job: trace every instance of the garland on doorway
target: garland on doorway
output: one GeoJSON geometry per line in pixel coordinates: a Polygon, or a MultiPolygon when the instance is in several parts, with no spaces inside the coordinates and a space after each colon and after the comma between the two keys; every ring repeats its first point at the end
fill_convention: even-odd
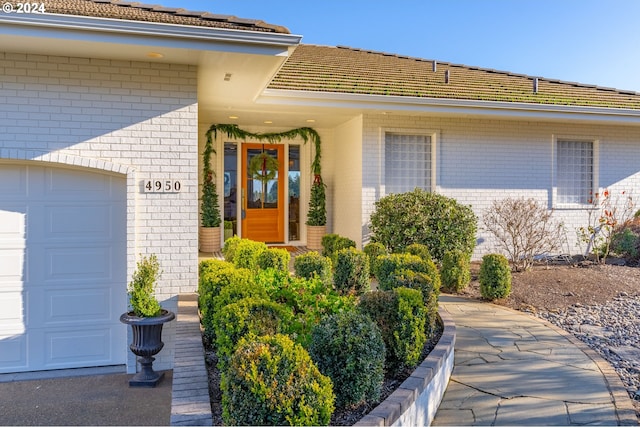
{"type": "Polygon", "coordinates": [[[213,141],[219,132],[230,138],[239,139],[252,139],[260,141],[265,141],[269,143],[276,143],[280,142],[284,139],[290,139],[301,138],[305,144],[309,141],[313,142],[315,150],[315,155],[311,167],[314,177],[311,192],[307,225],[326,225],[325,185],[322,181],[321,174],[321,140],[319,134],[313,128],[305,127],[292,129],[284,132],[262,133],[255,133],[240,129],[236,124],[212,124],[206,133],[206,146],[213,147],[213,141]]]}

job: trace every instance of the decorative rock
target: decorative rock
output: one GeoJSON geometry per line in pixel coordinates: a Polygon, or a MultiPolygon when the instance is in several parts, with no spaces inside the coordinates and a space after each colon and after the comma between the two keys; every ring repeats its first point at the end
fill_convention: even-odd
{"type": "Polygon", "coordinates": [[[616,298],[601,305],[587,306],[576,304],[566,310],[552,312],[540,310],[534,314],[571,333],[597,352],[612,365],[620,377],[632,399],[640,400],[640,335],[640,296],[629,297],[627,293],[623,292],[616,298]]]}

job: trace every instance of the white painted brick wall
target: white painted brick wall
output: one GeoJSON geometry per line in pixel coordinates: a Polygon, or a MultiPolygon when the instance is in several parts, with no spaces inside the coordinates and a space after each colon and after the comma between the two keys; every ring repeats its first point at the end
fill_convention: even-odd
{"type": "MultiPolygon", "coordinates": [[[[127,174],[127,243],[128,277],[130,281],[138,256],[156,253],[164,271],[156,292],[164,307],[174,311],[177,307],[177,293],[195,291],[197,284],[197,205],[198,183],[197,92],[196,67],[185,65],[7,53],[0,53],[0,158],[49,161],[127,174]],[[142,194],[141,182],[148,177],[160,177],[182,181],[182,192],[174,194],[142,194]]],[[[154,365],[159,369],[170,369],[173,358],[173,323],[165,325],[164,341],[166,345],[154,365]]],[[[133,356],[129,351],[129,371],[134,365],[133,356]]]]}
{"type": "MultiPolygon", "coordinates": [[[[633,193],[635,200],[640,201],[640,129],[636,127],[578,123],[538,122],[459,118],[394,116],[369,114],[364,116],[363,137],[363,164],[370,166],[363,169],[362,201],[363,205],[363,242],[369,242],[366,225],[383,188],[384,180],[381,156],[384,152],[382,130],[386,128],[401,129],[421,129],[439,132],[438,151],[436,162],[437,174],[437,191],[462,203],[470,205],[479,217],[479,228],[482,228],[482,212],[491,206],[492,201],[510,197],[532,197],[551,208],[552,204],[553,170],[553,136],[578,137],[599,140],[599,186],[618,194],[624,191],[633,193]]],[[[554,215],[565,224],[567,242],[563,251],[574,254],[583,252],[585,248],[577,245],[576,229],[587,224],[587,211],[583,209],[556,209],[554,215]]],[[[496,243],[490,234],[480,229],[474,258],[479,259],[484,254],[497,251],[496,243]]]]}

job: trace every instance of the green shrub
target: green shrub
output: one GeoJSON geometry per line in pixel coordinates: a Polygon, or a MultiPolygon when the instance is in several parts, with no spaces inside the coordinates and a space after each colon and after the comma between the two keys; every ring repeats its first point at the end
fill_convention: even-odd
{"type": "Polygon", "coordinates": [[[640,258],[640,227],[632,225],[633,226],[625,226],[613,235],[611,250],[618,255],[626,258],[627,260],[636,261],[640,258]]]}
{"type": "Polygon", "coordinates": [[[272,248],[268,248],[268,249],[260,253],[257,258],[257,264],[259,268],[264,270],[270,268],[276,269],[276,270],[288,272],[289,270],[289,262],[291,257],[289,253],[286,249],[272,248]]]}
{"type": "Polygon", "coordinates": [[[215,298],[220,294],[222,290],[228,286],[235,284],[246,284],[251,287],[254,283],[253,275],[248,269],[238,269],[227,263],[221,262],[219,270],[210,269],[201,275],[200,279],[199,304],[201,319],[205,335],[210,338],[213,338],[215,333],[214,324],[214,316],[217,311],[214,307],[215,298]]]}
{"type": "Polygon", "coordinates": [[[336,254],[336,261],[334,275],[334,284],[336,289],[343,294],[353,293],[357,295],[362,294],[370,289],[369,259],[365,253],[354,248],[350,247],[351,248],[339,250],[336,254]]]}
{"type": "Polygon", "coordinates": [[[480,291],[483,298],[491,300],[507,297],[511,291],[511,271],[509,262],[505,256],[498,254],[488,254],[483,257],[479,273],[480,291]]]}
{"type": "Polygon", "coordinates": [[[384,245],[378,242],[371,242],[363,247],[363,251],[366,253],[369,258],[370,274],[374,276],[375,272],[377,263],[377,258],[380,256],[387,255],[388,253],[384,245]]]}
{"type": "Polygon", "coordinates": [[[337,234],[327,234],[322,237],[321,243],[323,248],[322,255],[330,258],[335,266],[336,260],[336,255],[339,250],[346,249],[351,247],[356,248],[356,243],[352,240],[346,237],[341,236],[337,234]]]}
{"type": "Polygon", "coordinates": [[[334,397],[331,380],[319,372],[306,350],[283,334],[242,340],[231,358],[228,370],[223,373],[221,382],[224,425],[328,425],[334,409],[334,397]]]}
{"type": "Polygon", "coordinates": [[[429,259],[425,260],[415,255],[407,254],[389,254],[391,255],[382,256],[378,258],[376,275],[379,285],[382,290],[389,290],[398,287],[398,276],[402,274],[405,270],[409,270],[415,272],[425,273],[429,275],[439,291],[440,285],[440,277],[435,263],[429,259]]]}
{"type": "Polygon", "coordinates": [[[237,236],[233,236],[225,241],[222,249],[222,253],[226,261],[232,263],[234,262],[235,252],[238,245],[242,240],[239,236],[235,235],[237,236]]]}
{"type": "Polygon", "coordinates": [[[220,311],[213,313],[213,322],[215,334],[216,350],[219,360],[219,367],[222,372],[227,365],[229,358],[234,351],[239,340],[246,335],[256,336],[278,334],[286,331],[292,315],[290,309],[282,305],[267,300],[252,298],[244,298],[234,303],[226,305],[220,311]]]}
{"type": "Polygon", "coordinates": [[[379,397],[384,377],[385,346],[380,332],[373,321],[365,315],[355,312],[349,312],[332,315],[324,318],[313,330],[309,353],[321,372],[331,378],[336,396],[336,406],[341,407],[366,402],[376,401],[379,397]]]}
{"type": "Polygon", "coordinates": [[[287,331],[297,343],[301,344],[306,348],[310,344],[312,328],[325,316],[345,311],[354,311],[356,304],[355,296],[341,296],[327,288],[317,277],[306,279],[289,275],[283,272],[272,270],[266,270],[258,273],[256,281],[265,287],[271,300],[291,308],[294,316],[287,331]]]}
{"type": "Polygon", "coordinates": [[[431,260],[428,272],[417,272],[410,270],[401,270],[397,276],[397,287],[404,287],[414,289],[421,291],[423,302],[426,312],[425,331],[430,338],[434,332],[436,327],[438,306],[438,298],[440,291],[440,280],[438,272],[431,260]]]}
{"type": "MultiPolygon", "coordinates": [[[[217,259],[207,259],[199,262],[199,278],[202,278],[206,273],[219,271],[219,270],[233,266],[233,264],[229,262],[217,259]]],[[[200,293],[200,282],[198,290],[200,293]]]]}
{"type": "Polygon", "coordinates": [[[294,269],[296,276],[303,278],[310,279],[317,277],[324,283],[327,289],[331,288],[333,281],[332,264],[330,259],[321,255],[314,251],[313,251],[297,256],[294,260],[294,269]]]}
{"type": "Polygon", "coordinates": [[[155,254],[153,254],[148,257],[144,257],[137,263],[137,267],[133,274],[132,280],[128,285],[129,303],[134,314],[139,317],[152,317],[160,315],[162,309],[159,302],[155,296],[155,289],[159,278],[161,274],[159,263],[155,254]]]}
{"type": "Polygon", "coordinates": [[[258,270],[258,258],[262,252],[267,250],[266,244],[262,242],[258,242],[247,239],[242,239],[236,246],[233,258],[234,265],[239,268],[246,268],[255,272],[258,270]]]}
{"type": "Polygon", "coordinates": [[[381,332],[387,351],[386,366],[389,371],[394,373],[408,367],[410,368],[418,364],[427,338],[425,327],[427,316],[426,309],[424,305],[421,292],[415,289],[403,288],[397,288],[391,291],[382,291],[370,292],[362,296],[359,307],[361,311],[374,320],[381,332]]]}
{"type": "Polygon", "coordinates": [[[222,288],[219,294],[213,298],[212,307],[214,313],[222,310],[225,306],[239,301],[245,298],[253,298],[261,300],[269,300],[269,297],[263,285],[257,281],[251,280],[243,281],[237,280],[222,288]]]}
{"type": "Polygon", "coordinates": [[[438,194],[417,189],[411,192],[390,195],[382,198],[376,202],[376,210],[372,213],[370,228],[373,234],[373,239],[381,243],[393,252],[401,251],[412,243],[420,243],[425,245],[430,249],[432,257],[439,261],[443,259],[444,253],[454,249],[458,249],[471,256],[476,242],[477,219],[470,207],[462,205],[454,200],[438,194]]]}
{"type": "Polygon", "coordinates": [[[470,260],[466,254],[459,250],[455,250],[446,252],[442,261],[441,275],[442,289],[451,293],[457,293],[463,290],[469,284],[471,279],[470,264],[470,260]]]}
{"type": "Polygon", "coordinates": [[[406,253],[417,256],[424,260],[433,260],[429,249],[426,245],[418,243],[412,243],[404,248],[403,252],[406,253]]]}
{"type": "Polygon", "coordinates": [[[422,271],[427,270],[423,260],[416,256],[408,254],[390,254],[378,257],[374,274],[378,282],[380,289],[385,290],[393,289],[396,285],[396,281],[395,277],[398,271],[409,269],[415,271],[422,271]]]}

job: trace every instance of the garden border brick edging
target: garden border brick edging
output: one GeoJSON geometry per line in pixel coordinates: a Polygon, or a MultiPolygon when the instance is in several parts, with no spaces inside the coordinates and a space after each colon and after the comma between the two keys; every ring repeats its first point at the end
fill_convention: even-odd
{"type": "Polygon", "coordinates": [[[424,360],[404,382],[385,400],[354,425],[357,426],[430,425],[446,390],[454,365],[454,351],[456,336],[456,326],[451,316],[444,310],[440,308],[439,315],[443,325],[443,334],[434,348],[424,360]]]}

